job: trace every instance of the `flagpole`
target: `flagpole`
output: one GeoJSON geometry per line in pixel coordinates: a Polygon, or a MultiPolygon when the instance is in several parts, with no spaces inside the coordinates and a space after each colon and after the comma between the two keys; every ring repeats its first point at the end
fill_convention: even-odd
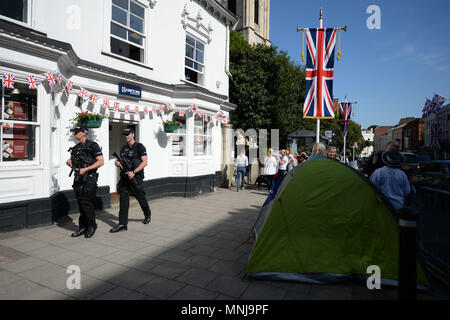
{"type": "MultiPolygon", "coordinates": [[[[317,118],[316,121],[316,143],[319,143],[320,141],[320,118],[317,118]]],[[[323,28],[323,23],[322,6],[320,9],[319,26],[319,28],[323,28]]],[[[317,104],[317,101],[316,102],[317,104]]]]}
{"type": "MultiPolygon", "coordinates": [[[[346,138],[347,130],[344,135],[344,145],[343,149],[344,157],[344,165],[346,162],[346,138]]],[[[343,116],[344,121],[346,120],[345,116],[347,112],[347,104],[346,106],[347,101],[347,97],[345,94],[345,103],[344,114],[344,118],[343,116]]],[[[344,128],[345,126],[345,121],[344,123],[344,128]]]]}

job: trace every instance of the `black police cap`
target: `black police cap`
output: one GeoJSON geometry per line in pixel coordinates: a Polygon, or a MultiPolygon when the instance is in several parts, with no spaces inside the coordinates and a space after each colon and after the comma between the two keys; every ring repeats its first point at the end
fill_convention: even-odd
{"type": "Polygon", "coordinates": [[[83,127],[77,126],[73,128],[70,130],[74,133],[72,134],[76,134],[80,132],[84,132],[87,133],[87,129],[83,127]]]}
{"type": "Polygon", "coordinates": [[[130,128],[125,128],[124,130],[123,128],[122,135],[129,135],[130,133],[134,133],[134,130],[130,128]]]}

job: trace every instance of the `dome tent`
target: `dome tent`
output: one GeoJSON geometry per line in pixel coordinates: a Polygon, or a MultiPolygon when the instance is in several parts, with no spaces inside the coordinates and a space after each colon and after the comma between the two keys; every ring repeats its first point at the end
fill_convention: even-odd
{"type": "MultiPolygon", "coordinates": [[[[326,159],[315,159],[298,166],[284,177],[275,194],[270,195],[262,209],[253,228],[256,240],[253,247],[245,273],[246,278],[256,278],[268,280],[288,280],[312,283],[330,283],[355,278],[364,280],[368,277],[367,268],[373,264],[381,268],[381,284],[398,285],[398,258],[399,236],[396,211],[384,195],[367,179],[349,167],[338,162],[326,159]]],[[[429,285],[419,263],[417,269],[417,285],[429,285]]]]}

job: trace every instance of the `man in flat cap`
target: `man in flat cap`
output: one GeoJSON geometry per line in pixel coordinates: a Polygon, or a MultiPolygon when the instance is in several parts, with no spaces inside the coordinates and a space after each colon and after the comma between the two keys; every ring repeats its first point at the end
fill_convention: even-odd
{"type": "Polygon", "coordinates": [[[114,233],[127,230],[129,206],[129,193],[131,192],[136,198],[144,214],[143,224],[148,224],[151,220],[151,212],[145,193],[143,186],[144,173],[144,169],[147,165],[148,158],[145,146],[134,139],[135,135],[134,130],[130,128],[126,128],[122,131],[126,144],[121,149],[120,156],[124,162],[125,160],[131,170],[127,171],[121,163],[117,160],[115,161],[115,165],[123,170],[117,187],[117,191],[120,198],[119,224],[109,232],[114,233]]]}
{"type": "Polygon", "coordinates": [[[98,174],[96,170],[104,164],[104,159],[101,149],[97,143],[87,139],[87,129],[82,127],[76,127],[71,130],[79,143],[69,150],[71,150],[71,158],[65,162],[75,173],[73,186],[77,199],[80,213],[79,222],[79,229],[70,236],[77,237],[84,234],[85,238],[91,238],[95,233],[97,226],[95,218],[95,211],[94,202],[96,197],[98,174]]]}

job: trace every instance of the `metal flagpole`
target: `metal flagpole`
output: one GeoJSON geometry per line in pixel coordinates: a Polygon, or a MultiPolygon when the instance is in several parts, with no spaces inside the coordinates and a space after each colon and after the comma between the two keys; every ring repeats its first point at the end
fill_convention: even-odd
{"type": "MultiPolygon", "coordinates": [[[[316,143],[319,143],[320,141],[320,120],[318,117],[316,120],[316,143]]],[[[322,6],[320,9],[319,26],[319,28],[321,28],[323,27],[323,23],[322,6]]],[[[317,100],[316,103],[317,105],[317,100]]]]}
{"type": "MultiPolygon", "coordinates": [[[[346,136],[347,132],[345,132],[344,137],[344,145],[343,150],[344,156],[343,154],[344,160],[344,164],[346,164],[346,136]]],[[[345,118],[347,110],[347,105],[345,104],[343,119],[344,119],[344,126],[342,127],[345,127],[345,119],[347,118],[345,118]]],[[[345,94],[345,103],[347,103],[347,97],[345,94]]]]}

